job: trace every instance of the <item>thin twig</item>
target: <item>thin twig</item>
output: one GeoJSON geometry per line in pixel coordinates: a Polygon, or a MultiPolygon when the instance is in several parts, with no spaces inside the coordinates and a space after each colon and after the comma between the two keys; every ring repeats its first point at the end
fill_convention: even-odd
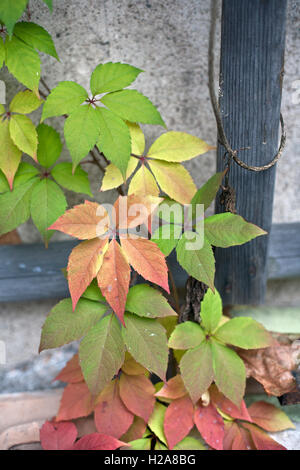
{"type": "Polygon", "coordinates": [[[169,266],[168,262],[167,262],[169,278],[171,283],[172,288],[172,292],[176,308],[176,311],[179,315],[180,311],[180,304],[179,297],[175,281],[171,270],[169,266]]]}
{"type": "Polygon", "coordinates": [[[40,77],[40,81],[49,94],[51,93],[51,89],[50,88],[42,77],[40,77]]]}

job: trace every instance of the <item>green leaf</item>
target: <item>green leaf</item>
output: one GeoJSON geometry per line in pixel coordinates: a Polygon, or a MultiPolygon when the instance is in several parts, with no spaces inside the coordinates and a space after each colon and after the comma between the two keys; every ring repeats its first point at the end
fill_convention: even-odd
{"type": "Polygon", "coordinates": [[[99,64],[94,70],[91,76],[90,86],[93,96],[104,93],[117,91],[122,89],[130,85],[137,77],[142,71],[142,70],[127,64],[109,62],[105,64],[99,64]]]}
{"type": "Polygon", "coordinates": [[[127,449],[130,450],[151,450],[151,439],[147,438],[140,438],[142,439],[137,439],[128,443],[130,446],[131,447],[127,449]]]}
{"type": "Polygon", "coordinates": [[[183,355],[179,365],[183,381],[193,402],[196,403],[207,390],[211,384],[214,377],[211,348],[207,341],[203,341],[197,348],[189,350],[183,355]]]}
{"type": "Polygon", "coordinates": [[[160,441],[167,445],[167,441],[164,432],[164,420],[167,407],[156,401],[155,406],[153,412],[149,419],[148,424],[148,426],[155,435],[156,436],[160,439],[160,441]]]}
{"type": "Polygon", "coordinates": [[[0,121],[0,143],[1,141],[0,150],[0,167],[7,179],[9,183],[10,189],[12,189],[13,185],[14,178],[17,170],[20,163],[21,157],[22,152],[18,149],[12,140],[10,136],[9,129],[9,122],[6,118],[6,120],[0,121]]]}
{"type": "Polygon", "coordinates": [[[63,81],[58,84],[51,92],[47,98],[45,103],[43,107],[42,117],[42,121],[49,117],[62,115],[69,114],[77,108],[88,98],[88,94],[84,88],[78,84],[72,81],[63,81]]]}
{"type": "MultiPolygon", "coordinates": [[[[188,250],[186,244],[192,241],[186,238],[186,233],[190,234],[193,232],[185,232],[179,241],[176,248],[178,262],[188,273],[196,279],[208,285],[212,290],[214,288],[215,261],[211,245],[204,236],[204,244],[203,248],[195,250],[188,250]]],[[[194,234],[196,241],[199,236],[198,234],[194,234]]]]}
{"type": "Polygon", "coordinates": [[[100,128],[99,125],[99,120],[97,111],[90,105],[83,105],[85,106],[80,106],[66,119],[64,127],[64,132],[66,143],[71,155],[73,163],[73,171],[78,164],[89,152],[95,145],[99,137],[100,128]]]}
{"type": "Polygon", "coordinates": [[[124,318],[126,328],[122,327],[122,332],[125,344],[129,352],[134,358],[138,362],[148,370],[154,373],[164,380],[168,362],[168,351],[166,333],[164,328],[159,324],[157,320],[152,319],[142,318],[130,313],[126,313],[124,318]]]}
{"type": "Polygon", "coordinates": [[[144,151],[145,147],[145,137],[143,132],[138,124],[129,122],[130,121],[126,121],[126,125],[128,126],[130,132],[131,142],[131,153],[135,155],[142,155],[144,151]]]}
{"type": "Polygon", "coordinates": [[[48,7],[51,12],[53,11],[53,0],[43,0],[43,1],[48,7]]]}
{"type": "Polygon", "coordinates": [[[166,257],[169,255],[177,245],[178,242],[181,237],[182,231],[182,227],[178,225],[172,225],[164,224],[154,231],[152,234],[151,240],[155,242],[166,257]]]}
{"type": "Polygon", "coordinates": [[[82,297],[85,298],[95,301],[106,302],[105,298],[102,294],[100,288],[99,289],[98,284],[94,279],[92,282],[87,288],[83,294],[82,297]]]}
{"type": "Polygon", "coordinates": [[[261,324],[249,317],[238,317],[230,320],[217,329],[214,335],[219,341],[245,349],[254,349],[269,347],[273,342],[272,336],[270,334],[261,324]]]}
{"type": "Polygon", "coordinates": [[[44,178],[36,184],[32,192],[31,203],[31,216],[33,221],[46,243],[54,233],[54,230],[48,231],[47,228],[59,218],[66,210],[67,204],[64,194],[56,183],[46,178],[44,178]]]}
{"type": "Polygon", "coordinates": [[[72,170],[72,164],[68,162],[63,162],[56,165],[51,171],[51,173],[56,182],[65,188],[75,192],[86,194],[93,197],[90,186],[88,175],[82,168],[78,166],[73,175],[72,170]]]}
{"type": "Polygon", "coordinates": [[[1,69],[5,60],[5,46],[2,38],[0,38],[0,69],[1,69]]]}
{"type": "Polygon", "coordinates": [[[231,401],[239,407],[245,392],[246,374],[244,363],[234,351],[220,344],[212,338],[211,340],[211,347],[213,360],[214,378],[216,384],[219,390],[231,401]]]}
{"type": "Polygon", "coordinates": [[[177,325],[175,329],[171,335],[169,341],[169,347],[175,349],[184,349],[182,350],[194,348],[200,345],[205,339],[205,334],[203,330],[199,325],[191,321],[187,321],[178,325],[177,325]]]}
{"type": "Polygon", "coordinates": [[[131,152],[131,146],[130,133],[127,125],[116,115],[107,109],[103,108],[97,108],[100,127],[100,136],[97,145],[99,149],[113,164],[119,168],[123,176],[125,177],[128,164],[131,152]]]}
{"type": "Polygon", "coordinates": [[[207,332],[212,333],[217,327],[221,319],[222,313],[222,300],[217,290],[216,289],[214,293],[210,288],[206,293],[201,303],[201,308],[200,312],[203,325],[207,332]]]}
{"type": "Polygon", "coordinates": [[[55,58],[59,60],[51,35],[41,26],[32,22],[20,22],[15,25],[14,31],[14,35],[16,36],[30,46],[55,58]]]}
{"type": "Polygon", "coordinates": [[[211,244],[215,246],[224,248],[243,244],[259,236],[267,234],[266,232],[254,224],[246,222],[241,216],[228,212],[214,215],[205,219],[205,235],[211,244]]]}
{"type": "Polygon", "coordinates": [[[104,105],[123,119],[132,122],[138,122],[148,124],[155,124],[165,126],[160,114],[156,108],[151,102],[150,100],[136,90],[122,90],[124,91],[119,91],[105,95],[101,100],[104,105]]]}
{"type": "Polygon", "coordinates": [[[106,385],[118,372],[124,362],[125,354],[125,349],[121,334],[120,326],[115,315],[112,314],[103,318],[98,324],[93,327],[81,342],[79,350],[80,363],[85,380],[92,394],[96,395],[100,393],[106,385]]]}
{"type": "Polygon", "coordinates": [[[33,184],[35,183],[35,179],[31,179],[31,180],[21,186],[17,187],[12,191],[0,195],[0,235],[4,234],[13,230],[17,227],[23,223],[27,221],[30,216],[30,200],[33,184]]]}
{"type": "Polygon", "coordinates": [[[207,450],[207,448],[198,440],[196,438],[187,436],[175,446],[174,446],[173,450],[207,450]]]}
{"type": "Polygon", "coordinates": [[[35,50],[14,36],[9,40],[7,39],[5,43],[6,53],[6,64],[9,71],[16,79],[38,95],[38,90],[40,78],[40,59],[39,55],[35,50]]]}
{"type": "Polygon", "coordinates": [[[13,141],[18,148],[25,153],[26,153],[36,160],[37,158],[37,151],[38,139],[36,130],[31,120],[27,116],[21,115],[13,115],[10,119],[9,126],[10,134],[13,141]]]}
{"type": "Polygon", "coordinates": [[[23,13],[27,5],[28,0],[1,0],[0,5],[0,19],[5,25],[10,36],[12,34],[15,24],[20,17],[23,13]]]}
{"type": "Polygon", "coordinates": [[[11,112],[19,113],[24,114],[28,114],[39,108],[39,107],[42,103],[42,102],[33,92],[29,90],[24,90],[26,91],[21,91],[15,95],[10,104],[9,108],[11,112]]]}
{"type": "Polygon", "coordinates": [[[191,203],[194,207],[197,204],[204,204],[204,211],[209,207],[215,198],[222,182],[224,176],[224,172],[219,172],[214,175],[197,191],[192,200],[191,203]]]}
{"type": "Polygon", "coordinates": [[[176,312],[174,311],[168,303],[166,298],[156,289],[146,284],[139,284],[130,288],[127,298],[126,305],[126,310],[135,314],[141,317],[154,318],[158,317],[177,316],[176,312]]]}
{"type": "Polygon", "coordinates": [[[52,166],[56,162],[60,155],[62,148],[62,144],[58,132],[52,127],[45,124],[39,124],[36,129],[38,137],[38,142],[37,157],[38,161],[43,167],[48,168],[52,166]]]}
{"type": "Polygon", "coordinates": [[[7,179],[2,171],[0,169],[0,193],[8,192],[10,189],[7,179]]]}
{"type": "Polygon", "coordinates": [[[80,299],[77,304],[75,311],[73,311],[71,299],[64,299],[57,304],[49,313],[43,326],[42,331],[39,351],[42,351],[46,349],[56,348],[82,338],[93,326],[97,324],[105,312],[107,308],[106,306],[84,299],[80,299]]]}
{"type": "Polygon", "coordinates": [[[16,188],[35,178],[35,180],[37,180],[36,176],[40,174],[37,168],[30,164],[26,162],[21,162],[19,166],[16,174],[14,180],[14,188],[16,188]]]}
{"type": "Polygon", "coordinates": [[[187,133],[171,131],[161,135],[154,143],[153,143],[148,152],[149,157],[170,162],[179,162],[186,161],[206,152],[212,148],[202,140],[194,136],[187,133]]]}

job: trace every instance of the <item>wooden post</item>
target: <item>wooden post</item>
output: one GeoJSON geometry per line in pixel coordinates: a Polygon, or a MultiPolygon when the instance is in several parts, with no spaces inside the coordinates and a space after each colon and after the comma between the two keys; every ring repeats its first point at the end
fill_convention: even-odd
{"type": "MultiPolygon", "coordinates": [[[[278,149],[278,136],[280,113],[282,83],[284,63],[286,0],[223,0],[222,7],[221,55],[220,68],[220,102],[223,124],[229,143],[233,149],[251,148],[239,153],[239,157],[247,164],[259,166],[264,165],[273,159],[278,149]]],[[[216,285],[222,296],[224,304],[258,304],[263,302],[267,277],[267,255],[269,236],[263,236],[240,247],[216,250],[216,285]]],[[[256,224],[269,232],[271,228],[273,197],[275,177],[275,167],[263,172],[255,173],[241,168],[233,161],[230,172],[229,184],[235,188],[237,200],[237,213],[243,216],[248,221],[256,224]]],[[[218,145],[217,166],[218,171],[224,168],[224,148],[218,145]]],[[[217,197],[216,213],[223,210],[217,197]]]]}

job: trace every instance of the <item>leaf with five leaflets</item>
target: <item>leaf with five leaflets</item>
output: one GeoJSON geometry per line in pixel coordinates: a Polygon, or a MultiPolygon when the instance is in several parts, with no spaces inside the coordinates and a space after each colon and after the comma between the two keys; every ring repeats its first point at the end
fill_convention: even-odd
{"type": "Polygon", "coordinates": [[[183,204],[189,204],[196,191],[196,187],[190,174],[180,163],[172,163],[156,160],[150,160],[148,163],[162,191],[169,195],[173,199],[183,204]]]}
{"type": "Polygon", "coordinates": [[[123,250],[114,238],[110,243],[107,250],[104,255],[103,263],[97,277],[98,283],[102,293],[122,323],[124,324],[124,314],[127,294],[129,287],[131,270],[123,250]]]}
{"type": "Polygon", "coordinates": [[[186,396],[182,397],[174,400],[168,407],[165,414],[164,425],[164,431],[168,444],[170,450],[184,438],[186,437],[194,425],[194,407],[190,397],[186,396]]]}
{"type": "Polygon", "coordinates": [[[148,156],[155,159],[171,162],[180,162],[192,159],[199,155],[204,153],[213,148],[197,137],[194,136],[187,133],[171,131],[160,136],[151,146],[148,152],[148,156]]]}
{"type": "Polygon", "coordinates": [[[267,234],[268,233],[257,226],[244,220],[241,216],[228,212],[220,214],[216,214],[210,217],[206,218],[204,222],[205,226],[205,235],[211,244],[215,246],[224,248],[243,244],[259,236],[267,234]]]}
{"type": "Polygon", "coordinates": [[[15,1],[7,0],[1,0],[0,9],[0,19],[5,25],[10,36],[13,33],[14,26],[17,21],[21,16],[27,6],[28,0],[13,0],[15,1]]]}
{"type": "Polygon", "coordinates": [[[201,309],[200,313],[203,327],[211,334],[217,327],[221,319],[222,313],[222,300],[217,290],[216,289],[214,293],[210,288],[206,293],[201,303],[201,309]]]}
{"type": "Polygon", "coordinates": [[[263,327],[263,325],[249,317],[238,317],[230,320],[218,328],[214,335],[219,341],[245,349],[252,349],[265,348],[271,346],[274,342],[274,340],[270,333],[263,327]]]}
{"type": "Polygon", "coordinates": [[[62,144],[58,132],[52,127],[45,124],[39,124],[36,129],[38,137],[38,141],[37,156],[38,161],[43,167],[48,168],[52,166],[56,162],[60,155],[62,148],[62,144]]]}
{"type": "Polygon", "coordinates": [[[117,319],[113,314],[105,317],[93,327],[89,331],[80,344],[79,351],[80,363],[85,380],[92,394],[96,395],[102,391],[107,384],[120,369],[124,361],[125,350],[124,343],[122,338],[120,326],[117,319]]]}
{"type": "Polygon", "coordinates": [[[168,360],[168,350],[165,330],[156,320],[152,319],[142,318],[130,313],[125,313],[124,319],[126,328],[122,327],[122,333],[127,349],[134,358],[134,359],[148,370],[154,373],[164,380],[166,372],[168,360]]]}
{"type": "Polygon", "coordinates": [[[77,437],[77,429],[74,423],[69,422],[63,423],[56,423],[47,421],[43,425],[40,431],[40,437],[42,448],[45,450],[70,450],[72,447],[77,437]]]}
{"type": "Polygon", "coordinates": [[[276,432],[284,430],[291,428],[296,428],[292,422],[286,414],[280,409],[269,403],[263,401],[259,401],[254,403],[250,406],[248,410],[253,422],[267,431],[272,432],[276,432]]]}
{"type": "Polygon", "coordinates": [[[90,86],[93,96],[104,93],[117,91],[127,87],[133,82],[142,71],[142,70],[127,64],[119,63],[115,63],[109,62],[104,64],[99,64],[94,70],[91,76],[90,86]]]}
{"type": "Polygon", "coordinates": [[[117,438],[121,437],[129,428],[133,422],[134,416],[126,407],[121,399],[120,392],[119,380],[115,379],[106,386],[101,393],[96,402],[95,413],[95,421],[96,427],[99,432],[107,434],[117,438]]]}
{"type": "Polygon", "coordinates": [[[135,90],[124,90],[106,94],[100,101],[113,112],[125,120],[136,123],[154,124],[165,126],[160,114],[156,108],[147,97],[135,90]]]}
{"type": "Polygon", "coordinates": [[[175,329],[171,335],[168,343],[170,348],[177,349],[184,349],[182,350],[194,348],[200,345],[205,339],[205,334],[203,330],[200,325],[195,323],[191,321],[187,321],[178,325],[177,325],[175,329]]]}
{"type": "Polygon", "coordinates": [[[152,318],[172,316],[177,316],[177,314],[172,308],[169,304],[164,296],[156,289],[146,284],[139,284],[130,288],[127,298],[126,305],[126,310],[135,314],[142,317],[152,318]]]}
{"type": "Polygon", "coordinates": [[[91,191],[90,184],[87,173],[79,166],[76,168],[75,172],[72,172],[72,164],[68,162],[63,162],[58,164],[51,170],[51,174],[58,184],[59,184],[65,188],[75,192],[86,194],[90,196],[93,196],[91,191]]]}
{"type": "Polygon", "coordinates": [[[59,60],[55,47],[55,46],[50,34],[41,26],[32,22],[18,22],[14,29],[14,35],[23,41],[28,45],[55,58],[59,60]]]}
{"type": "Polygon", "coordinates": [[[196,426],[204,440],[214,449],[219,450],[223,450],[224,427],[224,423],[222,418],[214,407],[210,404],[207,406],[197,406],[195,411],[194,418],[196,426]]]}
{"type": "Polygon", "coordinates": [[[84,88],[75,82],[71,81],[62,81],[54,88],[52,90],[45,102],[43,108],[42,117],[42,121],[50,117],[55,116],[59,116],[65,114],[69,114],[77,108],[88,98],[88,94],[84,88]]]}
{"type": "Polygon", "coordinates": [[[26,162],[21,161],[21,162],[16,173],[14,180],[14,187],[17,188],[26,183],[34,178],[34,182],[37,182],[37,176],[39,176],[39,171],[37,168],[30,164],[26,162]]]}
{"type": "Polygon", "coordinates": [[[36,130],[31,120],[27,116],[23,115],[14,115],[10,117],[9,125],[9,129],[11,137],[14,143],[22,152],[26,153],[32,157],[37,162],[37,153],[38,139],[36,130]]]}
{"type": "Polygon", "coordinates": [[[68,385],[64,389],[60,404],[60,408],[56,417],[56,421],[65,421],[72,420],[78,418],[87,416],[91,414],[94,408],[94,400],[86,384],[84,382],[80,383],[72,383],[68,385]]]}
{"type": "Polygon", "coordinates": [[[120,395],[122,400],[130,412],[144,419],[145,423],[148,423],[149,418],[153,411],[155,402],[155,396],[154,398],[155,389],[150,380],[144,375],[128,375],[123,373],[120,378],[120,395]]]}
{"type": "Polygon", "coordinates": [[[0,151],[0,167],[6,177],[10,188],[12,191],[14,178],[17,170],[19,166],[21,160],[21,156],[22,152],[18,148],[11,139],[9,131],[9,120],[0,121],[0,140],[1,144],[0,151]]]}
{"type": "Polygon", "coordinates": [[[106,251],[108,243],[108,239],[104,239],[95,238],[95,239],[83,241],[73,249],[69,257],[67,271],[69,288],[72,300],[73,309],[75,309],[77,302],[91,282],[97,275],[102,264],[104,255],[106,251]]]}
{"type": "Polygon", "coordinates": [[[12,112],[24,114],[28,114],[38,109],[42,102],[33,92],[29,90],[24,90],[26,91],[21,91],[16,94],[12,100],[9,107],[10,111],[12,112]]]}
{"type": "MultiPolygon", "coordinates": [[[[105,173],[103,177],[100,191],[105,191],[116,188],[122,185],[124,181],[122,174],[118,167],[111,163],[105,167],[105,173]]],[[[127,168],[126,173],[126,181],[134,171],[138,163],[138,159],[134,158],[135,157],[130,157],[127,168]]]]}
{"type": "Polygon", "coordinates": [[[211,384],[214,378],[214,375],[212,359],[212,354],[210,346],[208,342],[204,341],[197,348],[189,350],[184,354],[179,364],[182,377],[185,386],[194,403],[196,403],[211,384]]]}
{"type": "Polygon", "coordinates": [[[152,173],[148,170],[144,164],[142,164],[133,177],[130,183],[128,190],[128,195],[135,194],[145,196],[149,195],[158,196],[160,192],[152,173]]]}
{"type": "Polygon", "coordinates": [[[93,326],[97,324],[107,309],[107,306],[85,299],[80,299],[74,312],[73,312],[71,299],[64,299],[57,304],[51,311],[47,317],[42,329],[39,351],[40,352],[46,349],[56,348],[82,338],[93,326]]]}
{"type": "Polygon", "coordinates": [[[9,40],[7,39],[5,43],[6,53],[6,64],[9,71],[20,82],[35,93],[39,98],[38,86],[39,88],[40,74],[40,58],[38,53],[33,49],[15,36],[14,36],[9,40]]]}

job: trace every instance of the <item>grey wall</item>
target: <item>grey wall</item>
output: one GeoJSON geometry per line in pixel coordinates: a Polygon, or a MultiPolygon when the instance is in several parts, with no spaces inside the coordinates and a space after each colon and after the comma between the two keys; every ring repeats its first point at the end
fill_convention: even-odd
{"type": "MultiPolygon", "coordinates": [[[[90,73],[99,62],[120,61],[129,63],[146,70],[138,79],[135,86],[152,100],[159,108],[169,129],[185,131],[197,135],[213,145],[216,140],[216,127],[210,104],[207,83],[207,56],[210,0],[54,0],[54,11],[52,17],[40,0],[31,0],[32,20],[44,26],[53,36],[61,59],[59,63],[47,56],[43,57],[43,74],[51,88],[62,80],[74,80],[88,88],[90,73]]],[[[299,118],[300,96],[300,63],[299,59],[300,41],[299,27],[300,11],[300,1],[290,0],[288,12],[286,58],[282,111],[286,122],[288,141],[286,151],[278,165],[274,209],[274,222],[287,222],[300,221],[300,193],[299,189],[300,171],[300,129],[299,118]]],[[[38,328],[36,317],[43,318],[49,309],[49,302],[32,302],[28,305],[16,304],[0,305],[0,340],[2,327],[6,336],[10,337],[9,331],[17,329],[18,316],[29,319],[22,323],[23,332],[28,336],[33,329],[36,338],[38,328]]],[[[279,305],[300,305],[299,281],[269,284],[267,303],[279,305]]],[[[213,151],[186,164],[199,186],[215,171],[215,155],[213,151]]],[[[91,168],[95,196],[100,203],[116,197],[113,191],[103,194],[97,193],[101,180],[100,176],[95,167],[91,168]]],[[[24,242],[40,241],[38,232],[30,222],[21,227],[20,232],[24,242]]],[[[16,92],[17,84],[7,72],[0,75],[7,83],[8,99],[16,92]]],[[[162,132],[162,128],[144,126],[148,143],[162,132]]],[[[36,340],[20,344],[24,354],[30,355],[36,346],[36,340]]],[[[81,201],[85,198],[68,194],[70,204],[81,201]]],[[[54,125],[60,128],[61,120],[52,120],[54,125]]],[[[69,158],[65,149],[64,158],[69,158]]],[[[62,238],[57,234],[56,239],[62,238]]]]}

